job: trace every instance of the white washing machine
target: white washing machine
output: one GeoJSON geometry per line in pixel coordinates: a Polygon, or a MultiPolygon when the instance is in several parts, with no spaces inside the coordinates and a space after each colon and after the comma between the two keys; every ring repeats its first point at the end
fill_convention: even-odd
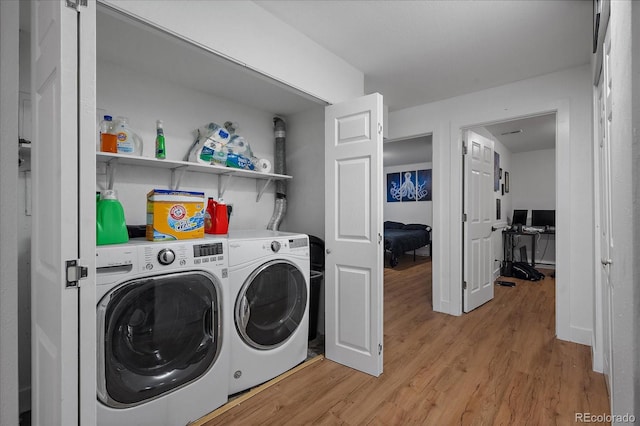
{"type": "Polygon", "coordinates": [[[246,390],[269,380],[294,367],[306,359],[308,344],[308,318],[310,267],[308,235],[264,230],[247,231],[230,231],[228,236],[229,242],[229,276],[232,295],[233,315],[229,388],[230,395],[246,390]]]}
{"type": "Polygon", "coordinates": [[[227,402],[228,394],[230,325],[226,311],[230,304],[226,239],[201,239],[167,242],[131,241],[126,244],[101,246],[96,249],[97,281],[97,365],[97,426],[116,425],[184,425],[201,417],[227,402]]]}

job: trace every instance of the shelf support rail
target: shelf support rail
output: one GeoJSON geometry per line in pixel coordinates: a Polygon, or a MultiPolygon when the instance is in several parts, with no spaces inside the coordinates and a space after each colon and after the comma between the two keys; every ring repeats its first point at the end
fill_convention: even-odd
{"type": "Polygon", "coordinates": [[[231,174],[221,174],[220,176],[219,174],[218,185],[218,199],[222,198],[231,181],[233,175],[231,174]]]}
{"type": "Polygon", "coordinates": [[[171,189],[174,190],[178,190],[181,184],[181,181],[187,168],[186,164],[185,166],[181,166],[174,168],[171,169],[171,189]]]}
{"type": "Polygon", "coordinates": [[[256,203],[260,201],[262,196],[266,189],[273,180],[274,182],[274,178],[269,178],[263,181],[265,182],[263,183],[261,188],[258,188],[260,184],[260,180],[256,180],[256,185],[258,192],[256,199],[256,203]]]}

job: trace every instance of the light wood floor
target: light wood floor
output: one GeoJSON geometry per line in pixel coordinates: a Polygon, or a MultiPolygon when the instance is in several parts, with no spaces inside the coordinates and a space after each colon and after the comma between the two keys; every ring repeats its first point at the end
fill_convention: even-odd
{"type": "Polygon", "coordinates": [[[456,317],[433,312],[431,300],[431,262],[421,258],[414,264],[411,256],[403,256],[395,269],[385,268],[384,335],[384,373],[377,379],[327,360],[314,363],[210,421],[206,425],[428,425],[472,424],[477,425],[566,425],[575,423],[575,413],[609,414],[609,403],[603,375],[592,371],[589,347],[555,339],[554,279],[548,277],[540,282],[517,281],[516,288],[495,286],[495,299],[471,313],[456,317]]]}

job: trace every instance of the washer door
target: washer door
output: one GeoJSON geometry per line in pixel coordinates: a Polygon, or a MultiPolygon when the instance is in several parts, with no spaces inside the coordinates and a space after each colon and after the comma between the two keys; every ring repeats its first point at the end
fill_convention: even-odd
{"type": "Polygon", "coordinates": [[[294,334],[304,317],[307,301],[307,286],[303,272],[292,263],[285,260],[276,260],[264,264],[255,270],[246,280],[238,295],[235,307],[235,315],[236,329],[245,343],[254,348],[264,350],[272,349],[281,345],[294,334]]]}
{"type": "Polygon", "coordinates": [[[98,305],[98,397],[106,405],[119,408],[137,405],[183,386],[205,374],[215,362],[220,351],[221,312],[218,281],[212,276],[203,272],[187,272],[133,280],[125,283],[106,295],[98,305]]]}

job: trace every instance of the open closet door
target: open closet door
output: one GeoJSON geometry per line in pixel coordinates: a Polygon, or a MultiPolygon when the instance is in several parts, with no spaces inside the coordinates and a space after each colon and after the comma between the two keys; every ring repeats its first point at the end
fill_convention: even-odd
{"type": "Polygon", "coordinates": [[[64,425],[95,424],[95,286],[94,282],[95,248],[95,143],[96,139],[95,94],[95,1],[81,7],[72,1],[33,0],[31,4],[31,86],[33,111],[32,190],[31,303],[32,319],[32,425],[64,425]],[[90,279],[79,280],[85,273],[90,279]],[[86,269],[74,267],[82,264],[86,269]]]}
{"type": "Polygon", "coordinates": [[[325,353],[327,358],[377,377],[383,371],[383,313],[382,176],[383,109],[382,96],[377,93],[360,98],[327,107],[325,117],[325,206],[326,210],[325,229],[326,267],[325,271],[326,299],[325,353]]]}
{"type": "Polygon", "coordinates": [[[492,228],[494,221],[494,142],[471,131],[466,131],[464,138],[467,148],[467,152],[464,156],[464,211],[468,219],[463,223],[464,233],[464,273],[463,278],[464,312],[469,312],[492,299],[494,295],[492,272],[492,228]]]}

